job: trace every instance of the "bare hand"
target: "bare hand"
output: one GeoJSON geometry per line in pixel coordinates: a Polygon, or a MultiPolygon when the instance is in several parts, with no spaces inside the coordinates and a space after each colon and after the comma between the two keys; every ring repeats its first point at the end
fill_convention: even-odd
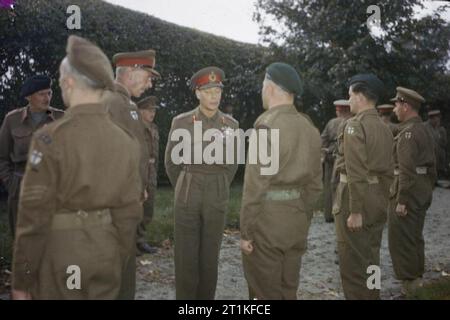
{"type": "Polygon", "coordinates": [[[30,293],[26,291],[16,290],[13,289],[11,294],[12,298],[12,300],[32,300],[31,295],[30,293]]]}
{"type": "Polygon", "coordinates": [[[397,215],[401,217],[405,217],[407,214],[407,212],[406,205],[405,205],[398,203],[396,207],[396,211],[397,215]]]}
{"type": "Polygon", "coordinates": [[[347,220],[347,226],[351,232],[356,232],[361,230],[362,228],[362,214],[358,213],[351,213],[348,219],[347,220]]]}
{"type": "Polygon", "coordinates": [[[244,254],[249,255],[251,254],[254,248],[252,242],[253,244],[253,240],[245,240],[241,239],[240,242],[240,246],[241,250],[244,254]]]}

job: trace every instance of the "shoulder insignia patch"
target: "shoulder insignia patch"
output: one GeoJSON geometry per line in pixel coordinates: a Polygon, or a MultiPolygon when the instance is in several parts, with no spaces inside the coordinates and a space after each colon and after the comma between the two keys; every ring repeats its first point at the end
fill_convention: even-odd
{"type": "Polygon", "coordinates": [[[29,160],[30,164],[34,167],[38,165],[42,160],[43,156],[43,153],[36,150],[33,150],[30,155],[29,160]]]}
{"type": "Polygon", "coordinates": [[[346,130],[347,132],[347,134],[352,135],[355,133],[355,130],[353,126],[349,125],[348,125],[346,130]]]}
{"type": "Polygon", "coordinates": [[[412,135],[412,132],[408,131],[409,132],[405,132],[405,138],[407,139],[411,139],[412,135]]]}
{"type": "Polygon", "coordinates": [[[133,120],[135,120],[135,121],[139,119],[139,117],[137,111],[133,110],[129,112],[131,113],[130,114],[133,120]]]}

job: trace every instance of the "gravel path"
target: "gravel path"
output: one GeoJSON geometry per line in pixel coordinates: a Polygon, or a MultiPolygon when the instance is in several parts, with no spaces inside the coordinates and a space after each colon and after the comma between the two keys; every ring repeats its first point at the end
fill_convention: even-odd
{"type": "MultiPolygon", "coordinates": [[[[338,267],[335,263],[336,257],[335,250],[335,235],[334,224],[325,223],[321,213],[316,213],[313,219],[309,234],[308,251],[303,257],[302,268],[300,276],[300,286],[298,294],[299,299],[343,299],[338,267]]],[[[425,221],[426,266],[425,281],[438,278],[450,272],[450,189],[437,188],[434,193],[432,205],[429,210],[425,221]]],[[[173,252],[169,243],[157,255],[139,257],[136,299],[175,299],[174,280],[173,252]]],[[[247,286],[243,275],[238,233],[225,233],[220,256],[219,276],[216,294],[216,299],[247,299],[247,286]]],[[[387,230],[384,231],[381,255],[382,286],[381,293],[383,299],[392,299],[400,294],[400,282],[394,279],[391,261],[387,247],[387,230]]]]}

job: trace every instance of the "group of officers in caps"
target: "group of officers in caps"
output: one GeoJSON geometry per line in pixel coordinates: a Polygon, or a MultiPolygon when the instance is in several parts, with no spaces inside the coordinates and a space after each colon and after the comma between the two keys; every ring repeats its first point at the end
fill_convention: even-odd
{"type": "MultiPolygon", "coordinates": [[[[116,73],[115,79],[109,60],[99,47],[80,37],[69,36],[66,57],[61,61],[59,83],[67,112],[49,107],[51,97],[50,80],[43,76],[33,77],[24,84],[21,94],[29,103],[27,107],[12,111],[6,116],[0,132],[0,177],[9,190],[8,205],[12,230],[15,236],[12,272],[12,298],[17,299],[134,299],[137,251],[152,253],[152,249],[145,241],[146,227],[152,218],[158,157],[158,130],[153,120],[158,103],[155,97],[144,98],[136,106],[131,99],[140,97],[160,75],[155,69],[155,54],[153,50],[118,54],[113,57],[116,73]],[[68,287],[68,267],[76,265],[81,271],[80,287],[68,287]]],[[[337,155],[333,168],[325,169],[325,177],[340,177],[334,180],[336,190],[331,207],[336,225],[340,272],[345,296],[349,299],[378,299],[380,291],[367,288],[367,267],[379,264],[381,234],[389,211],[389,243],[396,276],[409,285],[421,279],[424,266],[423,221],[430,202],[436,174],[432,138],[417,115],[423,98],[412,90],[398,87],[394,110],[400,122],[395,139],[390,128],[379,119],[375,106],[383,90],[383,83],[371,73],[352,77],[349,87],[350,101],[336,103],[340,118],[326,129],[329,140],[337,131],[337,146],[326,153],[337,155]]],[[[279,62],[268,65],[263,83],[262,98],[264,111],[254,123],[255,134],[269,130],[279,130],[279,141],[271,141],[271,134],[266,135],[269,148],[276,143],[279,150],[279,171],[271,175],[261,174],[265,164],[260,161],[246,164],[240,219],[242,260],[251,299],[297,299],[302,254],[306,253],[308,232],[315,204],[322,190],[321,136],[309,117],[294,107],[294,98],[303,93],[303,83],[297,71],[290,65],[279,62]]],[[[218,272],[218,261],[229,197],[230,186],[237,169],[237,162],[217,164],[173,161],[177,143],[173,133],[181,129],[195,137],[194,125],[201,122],[203,131],[215,129],[222,141],[240,125],[233,117],[219,110],[225,75],[218,67],[207,67],[194,74],[189,83],[199,102],[197,108],[173,118],[164,157],[166,173],[175,189],[174,204],[176,299],[214,299],[218,272]]],[[[192,153],[205,142],[190,140],[192,153]]],[[[258,141],[251,138],[249,149],[253,149],[258,141]]],[[[181,154],[183,160],[194,155],[181,154]]]]}

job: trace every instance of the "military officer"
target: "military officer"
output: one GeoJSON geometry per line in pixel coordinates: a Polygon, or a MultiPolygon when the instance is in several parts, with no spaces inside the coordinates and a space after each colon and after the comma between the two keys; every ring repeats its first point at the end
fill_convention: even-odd
{"type": "Polygon", "coordinates": [[[230,116],[223,113],[218,109],[221,99],[225,74],[219,67],[208,67],[202,69],[194,74],[191,79],[191,85],[199,102],[199,106],[191,111],[177,116],[173,119],[165,154],[165,168],[171,183],[175,189],[174,209],[175,219],[175,265],[176,299],[196,299],[207,300],[214,299],[217,280],[219,251],[221,244],[229,198],[229,188],[238,167],[238,161],[218,163],[219,161],[208,164],[202,156],[200,161],[195,161],[195,157],[201,156],[197,151],[199,146],[203,150],[207,143],[195,135],[195,130],[199,130],[201,124],[202,135],[207,130],[217,129],[215,135],[223,141],[239,126],[238,122],[230,116]],[[191,152],[183,153],[183,162],[175,161],[172,151],[177,143],[174,139],[175,134],[179,129],[190,134],[191,140],[185,143],[190,145],[191,152]],[[192,155],[191,160],[187,158],[192,155]]]}
{"type": "Polygon", "coordinates": [[[241,211],[240,215],[241,247],[245,277],[248,283],[250,299],[297,299],[301,258],[306,251],[308,231],[312,215],[312,208],[321,191],[322,181],[320,134],[309,119],[297,111],[294,105],[294,96],[302,94],[302,82],[296,70],[288,64],[277,62],[268,66],[263,84],[262,98],[265,111],[255,122],[255,135],[264,130],[277,130],[279,134],[279,141],[272,141],[270,133],[267,143],[269,148],[273,143],[279,145],[279,170],[275,174],[263,175],[261,170],[264,166],[259,160],[256,164],[247,163],[246,167],[241,211]]]}
{"type": "MultiPolygon", "coordinates": [[[[153,83],[153,79],[161,77],[155,69],[156,62],[155,57],[156,54],[154,50],[145,50],[145,51],[122,53],[115,54],[112,61],[116,67],[116,71],[115,92],[107,94],[104,101],[108,106],[110,116],[115,123],[129,131],[137,138],[141,146],[140,150],[141,158],[139,167],[141,180],[142,199],[143,203],[148,196],[146,193],[148,178],[150,151],[148,148],[150,144],[150,138],[141,119],[140,113],[135,103],[131,101],[131,97],[139,98],[145,91],[152,87],[153,83]]],[[[135,274],[136,270],[135,259],[130,259],[125,272],[126,275],[120,297],[127,300],[134,299],[135,291],[135,274]]],[[[136,249],[142,253],[153,253],[152,248],[148,245],[142,232],[145,228],[141,226],[137,229],[136,244],[136,249]]]]}
{"type": "Polygon", "coordinates": [[[117,299],[120,290],[122,268],[134,245],[134,234],[142,214],[141,208],[138,165],[139,161],[139,146],[134,137],[113,123],[107,113],[107,108],[101,101],[105,90],[114,90],[113,73],[109,60],[99,48],[83,38],[70,35],[67,46],[67,55],[61,63],[59,81],[64,102],[68,109],[65,117],[37,131],[31,142],[29,158],[21,190],[12,276],[12,295],[14,299],[117,299]]]}
{"type": "Polygon", "coordinates": [[[377,109],[380,117],[385,124],[390,128],[393,135],[395,138],[397,131],[397,124],[393,121],[393,117],[395,117],[394,113],[393,112],[394,106],[390,104],[382,104],[384,105],[377,106],[377,109]]]}
{"type": "Polygon", "coordinates": [[[443,178],[447,176],[449,168],[449,165],[447,159],[447,133],[445,128],[441,124],[441,113],[439,109],[438,109],[428,111],[428,115],[429,119],[425,123],[426,127],[430,132],[432,136],[435,147],[435,153],[437,170],[439,178],[443,178]]]}
{"type": "Polygon", "coordinates": [[[336,117],[330,120],[325,127],[321,135],[322,142],[323,162],[324,202],[324,214],[326,222],[333,222],[332,207],[333,195],[337,186],[337,180],[333,175],[333,170],[335,159],[335,155],[337,151],[337,129],[344,119],[348,119],[351,115],[348,100],[338,100],[334,102],[336,110],[336,117]]]}
{"type": "MultiPolygon", "coordinates": [[[[148,175],[147,190],[148,197],[144,202],[144,217],[142,222],[139,227],[145,229],[139,231],[140,235],[146,233],[145,227],[151,222],[154,214],[154,203],[157,183],[159,152],[159,135],[158,126],[153,122],[157,111],[159,109],[157,97],[153,96],[148,97],[143,99],[136,104],[140,112],[142,120],[151,139],[149,140],[150,144],[149,146],[150,154],[148,175]]],[[[149,253],[156,253],[157,249],[151,246],[149,250],[146,251],[149,253]]]]}
{"type": "Polygon", "coordinates": [[[424,263],[425,259],[424,250],[423,230],[426,211],[431,204],[433,187],[436,179],[436,171],[432,137],[419,116],[419,109],[425,101],[423,97],[413,90],[402,87],[397,87],[397,96],[391,100],[396,102],[394,111],[400,123],[399,132],[395,139],[394,147],[395,177],[391,190],[391,199],[389,209],[389,225],[388,239],[390,252],[396,277],[403,282],[402,291],[404,294],[422,285],[421,278],[424,272],[424,263]]]}
{"type": "Polygon", "coordinates": [[[337,188],[333,209],[335,216],[340,271],[343,289],[346,299],[379,299],[379,289],[367,285],[369,274],[367,269],[371,266],[379,266],[379,260],[382,231],[387,218],[387,211],[389,196],[389,187],[393,178],[393,166],[392,153],[393,137],[389,128],[383,124],[377,114],[375,106],[383,91],[383,84],[374,74],[361,74],[355,76],[350,80],[349,97],[351,112],[356,115],[347,121],[344,129],[343,140],[339,147],[339,153],[343,155],[343,165],[339,164],[340,182],[337,188]]]}
{"type": "Polygon", "coordinates": [[[50,102],[52,97],[51,80],[48,76],[42,75],[37,75],[29,78],[25,81],[21,89],[20,96],[28,101],[28,106],[16,109],[7,114],[0,130],[0,178],[4,184],[8,191],[8,209],[10,229],[14,238],[18,206],[20,186],[24,172],[31,138],[34,132],[45,125],[50,123],[63,116],[63,111],[50,106],[50,102]]]}

